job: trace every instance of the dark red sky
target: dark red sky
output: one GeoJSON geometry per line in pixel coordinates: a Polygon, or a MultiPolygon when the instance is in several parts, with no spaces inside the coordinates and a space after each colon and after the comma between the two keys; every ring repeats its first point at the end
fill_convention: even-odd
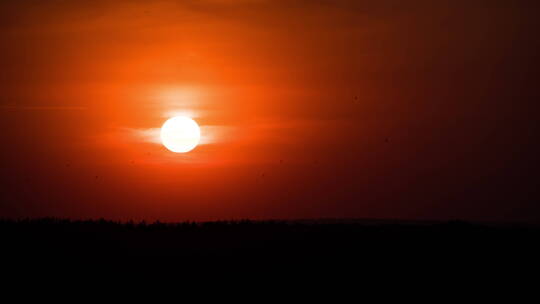
{"type": "Polygon", "coordinates": [[[1,130],[0,217],[40,217],[184,220],[347,217],[406,218],[540,221],[539,122],[540,15],[537,1],[467,0],[265,1],[251,0],[154,1],[0,1],[0,116],[1,130]],[[171,153],[154,139],[160,124],[177,112],[195,118],[202,127],[203,143],[187,155],[171,153]]]}

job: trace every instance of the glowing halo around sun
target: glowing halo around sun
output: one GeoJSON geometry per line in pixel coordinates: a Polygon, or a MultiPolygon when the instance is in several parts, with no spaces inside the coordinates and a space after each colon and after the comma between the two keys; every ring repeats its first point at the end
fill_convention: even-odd
{"type": "Polygon", "coordinates": [[[170,151],[178,153],[183,153],[191,151],[199,144],[201,135],[199,125],[191,118],[183,116],[178,116],[168,119],[161,128],[160,136],[163,144],[170,151]]]}

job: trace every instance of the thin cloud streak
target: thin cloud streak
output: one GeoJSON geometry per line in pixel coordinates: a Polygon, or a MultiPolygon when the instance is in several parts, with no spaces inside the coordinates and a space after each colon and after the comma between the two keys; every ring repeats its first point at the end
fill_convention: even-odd
{"type": "MultiPolygon", "coordinates": [[[[228,126],[200,126],[201,132],[201,139],[199,145],[213,144],[221,142],[230,141],[233,137],[232,135],[236,128],[228,126]]],[[[145,129],[129,128],[122,128],[131,135],[129,137],[136,141],[141,142],[152,143],[157,144],[161,144],[160,132],[160,128],[149,128],[145,129]]]]}

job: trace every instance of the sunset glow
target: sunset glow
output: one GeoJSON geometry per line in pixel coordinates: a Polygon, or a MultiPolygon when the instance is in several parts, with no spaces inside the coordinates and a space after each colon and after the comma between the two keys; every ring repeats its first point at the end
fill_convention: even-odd
{"type": "Polygon", "coordinates": [[[0,6],[0,137],[4,145],[0,152],[0,216],[166,220],[350,218],[470,218],[503,219],[540,218],[538,179],[526,177],[537,171],[539,120],[532,116],[539,104],[538,75],[540,41],[537,1],[443,0],[291,0],[183,0],[138,1],[118,0],[26,1],[2,0],[0,6]]]}

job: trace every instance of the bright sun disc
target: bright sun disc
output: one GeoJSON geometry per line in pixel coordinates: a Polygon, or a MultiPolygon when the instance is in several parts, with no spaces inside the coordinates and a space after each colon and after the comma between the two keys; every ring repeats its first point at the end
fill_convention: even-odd
{"type": "Polygon", "coordinates": [[[179,116],[168,119],[161,128],[160,136],[163,144],[167,149],[173,152],[182,153],[188,152],[194,149],[198,144],[200,140],[200,129],[197,123],[191,118],[179,116]]]}

